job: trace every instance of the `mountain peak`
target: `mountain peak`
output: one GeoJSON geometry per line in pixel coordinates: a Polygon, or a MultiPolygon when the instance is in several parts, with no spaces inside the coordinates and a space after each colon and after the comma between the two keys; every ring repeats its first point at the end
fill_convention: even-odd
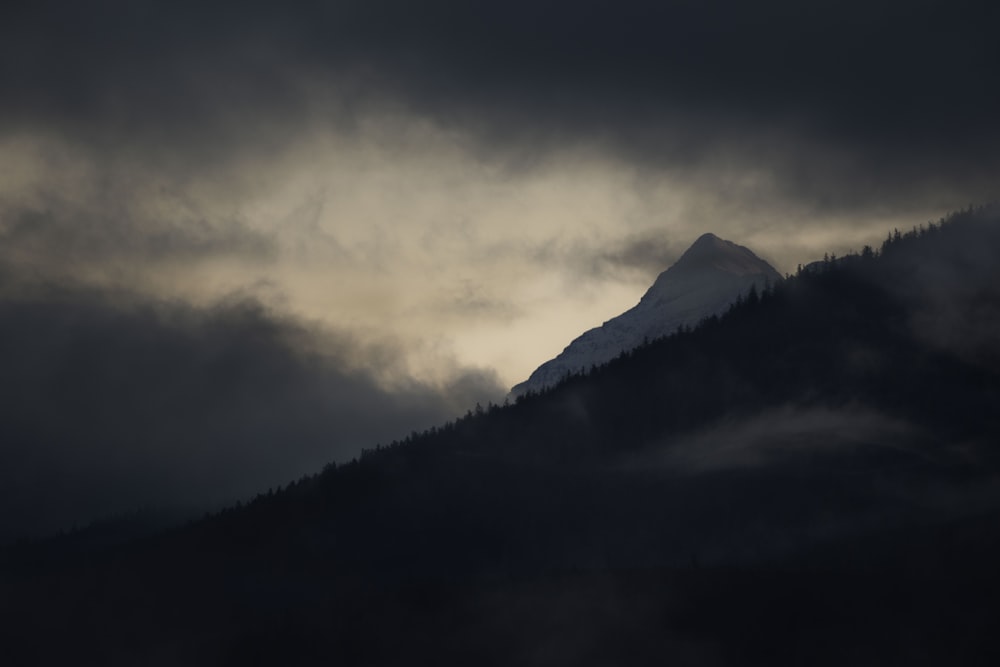
{"type": "Polygon", "coordinates": [[[721,242],[724,243],[726,242],[712,232],[706,232],[699,237],[691,246],[693,248],[702,245],[712,244],[721,242]]]}
{"type": "Polygon", "coordinates": [[[713,269],[737,275],[774,274],[773,268],[747,248],[719,237],[709,232],[700,236],[668,271],[674,274],[698,270],[713,269]]]}
{"type": "Polygon", "coordinates": [[[700,236],[673,266],[662,272],[636,306],[600,326],[585,332],[566,347],[561,354],[543,364],[524,382],[514,387],[511,392],[513,396],[555,385],[568,373],[574,373],[608,361],[621,353],[649,340],[670,334],[682,325],[693,326],[706,317],[723,312],[740,294],[744,294],[755,284],[759,290],[768,281],[778,282],[781,278],[777,271],[747,248],[723,239],[710,232],[700,236]]]}

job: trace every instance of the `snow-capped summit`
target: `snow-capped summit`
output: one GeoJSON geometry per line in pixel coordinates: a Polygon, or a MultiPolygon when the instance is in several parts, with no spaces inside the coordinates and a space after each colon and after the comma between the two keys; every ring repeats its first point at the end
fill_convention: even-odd
{"type": "Polygon", "coordinates": [[[776,271],[766,262],[760,259],[748,248],[720,238],[712,233],[705,233],[697,239],[672,267],[659,277],[684,271],[707,269],[716,269],[738,275],[772,274],[779,277],[776,271]]]}
{"type": "Polygon", "coordinates": [[[671,267],[661,273],[636,306],[596,328],[589,330],[573,341],[555,358],[539,366],[527,380],[512,388],[511,397],[517,397],[529,391],[539,391],[556,384],[567,374],[589,369],[613,359],[623,351],[635,348],[647,339],[651,340],[674,332],[681,326],[694,326],[703,319],[722,312],[742,294],[746,294],[753,284],[760,290],[766,281],[777,281],[782,278],[777,271],[747,248],[707,233],[700,237],[671,267]]]}

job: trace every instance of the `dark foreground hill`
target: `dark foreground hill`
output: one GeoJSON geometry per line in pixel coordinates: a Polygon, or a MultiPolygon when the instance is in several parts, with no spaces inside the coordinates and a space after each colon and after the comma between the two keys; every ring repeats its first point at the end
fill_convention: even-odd
{"type": "Polygon", "coordinates": [[[722,665],[997,664],[1000,534],[1000,211],[982,208],[909,233],[892,235],[881,248],[811,266],[763,293],[751,292],[726,314],[647,345],[542,394],[527,395],[511,406],[479,408],[464,419],[427,431],[173,532],[106,548],[83,534],[9,550],[0,581],[0,630],[9,664],[498,664],[677,664],[722,665]]]}

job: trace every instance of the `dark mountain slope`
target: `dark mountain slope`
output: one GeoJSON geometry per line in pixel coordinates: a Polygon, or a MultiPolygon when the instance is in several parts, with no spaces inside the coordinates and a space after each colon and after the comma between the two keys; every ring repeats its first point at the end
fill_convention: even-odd
{"type": "Polygon", "coordinates": [[[881,250],[824,262],[761,294],[753,292],[722,317],[643,346],[593,371],[507,406],[478,409],[460,421],[429,430],[177,531],[108,551],[89,549],[81,536],[7,552],[0,606],[9,649],[18,664],[66,659],[103,664],[414,664],[887,664],[992,664],[997,657],[992,635],[1000,584],[993,565],[1000,554],[1000,409],[1000,274],[1000,217],[996,208],[961,213],[924,231],[891,236],[881,250]]]}

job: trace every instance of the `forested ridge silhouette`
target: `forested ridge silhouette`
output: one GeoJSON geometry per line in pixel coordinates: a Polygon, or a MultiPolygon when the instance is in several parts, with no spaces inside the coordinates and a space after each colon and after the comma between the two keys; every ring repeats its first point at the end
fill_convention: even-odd
{"type": "Polygon", "coordinates": [[[991,664],[998,657],[991,630],[998,617],[1000,522],[1000,207],[967,209],[904,233],[895,229],[881,246],[817,262],[740,299],[725,314],[645,344],[600,367],[582,369],[551,389],[502,405],[477,406],[462,418],[383,446],[185,526],[118,544],[85,531],[11,548],[4,552],[2,622],[13,664],[44,664],[69,657],[86,664],[662,664],[668,660],[688,664],[991,664]]]}

